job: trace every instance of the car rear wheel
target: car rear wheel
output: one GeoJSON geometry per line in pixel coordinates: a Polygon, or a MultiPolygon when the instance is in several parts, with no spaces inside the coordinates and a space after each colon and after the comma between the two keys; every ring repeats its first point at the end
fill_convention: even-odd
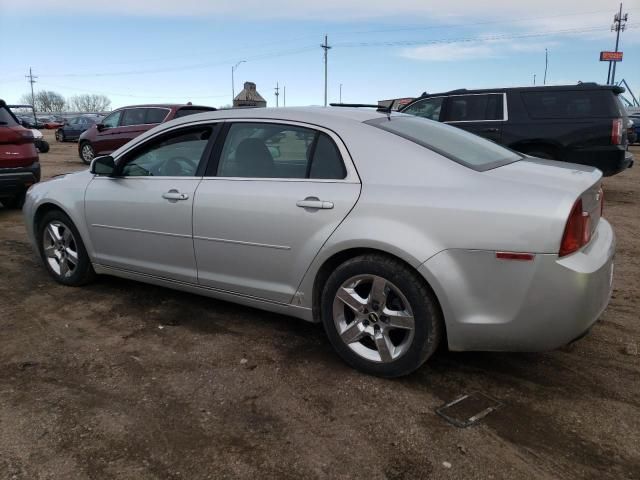
{"type": "Polygon", "coordinates": [[[24,192],[14,197],[5,198],[0,201],[5,208],[12,209],[21,209],[23,205],[25,200],[25,196],[24,192]]]}
{"type": "Polygon", "coordinates": [[[55,210],[47,213],[38,225],[38,243],[41,257],[49,274],[59,283],[70,286],[81,286],[92,280],[95,275],[94,271],[82,240],[76,228],[69,217],[61,211],[55,210]]]}
{"type": "Polygon", "coordinates": [[[64,142],[65,140],[65,135],[63,130],[60,129],[56,131],[56,140],[59,142],[64,142]]]}
{"type": "Polygon", "coordinates": [[[87,142],[85,142],[81,144],[80,149],[80,157],[85,164],[89,165],[95,156],[95,153],[93,148],[91,144],[87,142]]]}
{"type": "Polygon", "coordinates": [[[381,255],[373,254],[353,258],[340,265],[329,277],[324,287],[321,300],[321,314],[324,327],[333,346],[341,357],[350,365],[366,373],[384,377],[396,377],[410,373],[419,367],[436,351],[443,334],[442,314],[435,296],[417,273],[398,260],[381,255]]]}

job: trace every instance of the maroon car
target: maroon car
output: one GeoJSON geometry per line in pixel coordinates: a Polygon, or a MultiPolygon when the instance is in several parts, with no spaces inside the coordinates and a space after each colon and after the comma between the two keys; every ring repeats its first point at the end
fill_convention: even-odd
{"type": "Polygon", "coordinates": [[[108,155],[134,138],[161,123],[188,115],[216,110],[214,107],[196,106],[189,104],[171,105],[165,104],[163,105],[141,105],[124,107],[116,110],[103,119],[101,123],[94,125],[80,135],[78,148],[80,159],[88,165],[95,156],[108,155]]]}
{"type": "Polygon", "coordinates": [[[0,201],[6,208],[21,208],[26,190],[33,184],[39,182],[41,173],[38,153],[35,146],[33,133],[22,126],[3,100],[0,100],[0,201]]]}

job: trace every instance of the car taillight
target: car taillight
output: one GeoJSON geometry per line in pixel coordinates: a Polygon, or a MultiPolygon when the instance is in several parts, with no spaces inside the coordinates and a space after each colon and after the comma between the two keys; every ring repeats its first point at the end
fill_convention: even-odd
{"type": "Polygon", "coordinates": [[[583,212],[582,200],[578,199],[574,205],[568,218],[560,246],[559,255],[561,257],[568,255],[576,251],[588,243],[591,239],[591,218],[588,212],[583,212]]]}
{"type": "Polygon", "coordinates": [[[20,144],[33,143],[35,139],[32,132],[26,129],[0,128],[0,144],[20,144]]]}
{"type": "Polygon", "coordinates": [[[618,145],[622,144],[623,125],[623,120],[620,118],[612,120],[611,139],[611,145],[618,145]]]}

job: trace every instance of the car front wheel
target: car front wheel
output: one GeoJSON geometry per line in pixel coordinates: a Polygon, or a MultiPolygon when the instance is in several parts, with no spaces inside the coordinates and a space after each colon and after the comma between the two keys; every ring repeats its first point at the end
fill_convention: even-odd
{"type": "Polygon", "coordinates": [[[69,217],[61,211],[55,210],[47,213],[38,225],[38,242],[41,256],[46,268],[52,277],[59,283],[70,286],[80,286],[90,281],[95,274],[82,240],[76,228],[69,217]]]}
{"type": "Polygon", "coordinates": [[[93,148],[91,144],[87,142],[85,142],[81,144],[80,149],[80,157],[82,161],[86,164],[89,165],[95,156],[95,153],[93,148]]]}
{"type": "Polygon", "coordinates": [[[357,257],[344,262],[329,277],[324,287],[321,300],[321,314],[324,327],[333,346],[341,357],[350,365],[366,373],[384,377],[397,377],[411,373],[424,363],[436,350],[442,337],[444,328],[439,305],[433,293],[417,273],[398,260],[381,255],[372,254],[357,257]]]}

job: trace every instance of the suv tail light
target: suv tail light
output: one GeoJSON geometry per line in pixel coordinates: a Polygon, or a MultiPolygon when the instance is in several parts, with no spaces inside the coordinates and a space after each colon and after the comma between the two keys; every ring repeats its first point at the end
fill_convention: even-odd
{"type": "Polygon", "coordinates": [[[34,143],[35,140],[33,134],[30,130],[26,129],[19,127],[21,128],[0,128],[0,144],[21,144],[34,143]]]}
{"type": "Polygon", "coordinates": [[[560,246],[559,255],[561,257],[568,255],[576,251],[588,243],[591,238],[591,219],[589,213],[583,211],[582,199],[578,199],[575,203],[568,218],[560,246]]]}
{"type": "Polygon", "coordinates": [[[623,121],[620,117],[612,121],[611,138],[611,145],[622,145],[623,129],[623,121]]]}

